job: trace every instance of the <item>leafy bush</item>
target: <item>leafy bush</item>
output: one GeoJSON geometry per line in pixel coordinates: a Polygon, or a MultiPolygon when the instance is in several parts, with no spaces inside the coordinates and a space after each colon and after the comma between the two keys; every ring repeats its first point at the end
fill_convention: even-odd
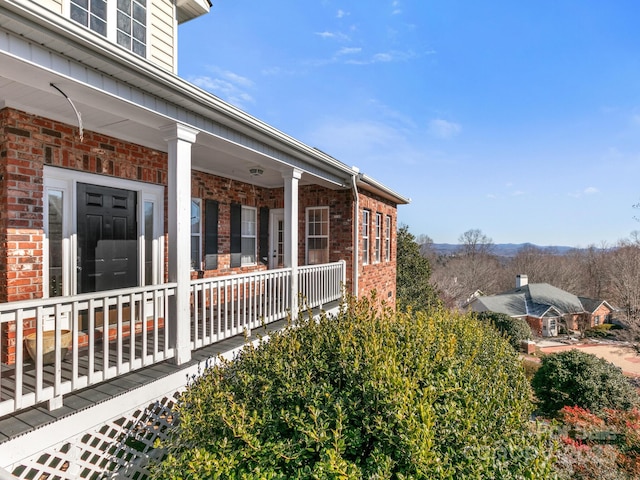
{"type": "Polygon", "coordinates": [[[529,324],[524,320],[520,318],[513,318],[505,314],[487,311],[478,313],[478,318],[482,321],[488,321],[499,331],[506,336],[511,344],[516,350],[520,350],[522,342],[531,338],[532,334],[529,324]]]}
{"type": "Polygon", "coordinates": [[[153,470],[156,479],[246,478],[251,479],[339,478],[344,479],[383,478],[448,478],[552,478],[550,457],[545,437],[532,429],[529,419],[532,410],[531,391],[515,352],[493,329],[485,328],[473,318],[441,312],[404,314],[372,313],[367,301],[351,302],[338,317],[302,321],[254,348],[246,347],[236,360],[206,370],[182,395],[178,409],[180,423],[167,445],[168,454],[164,462],[153,470]]]}
{"type": "Polygon", "coordinates": [[[587,409],[597,413],[606,408],[615,408],[625,410],[640,404],[640,397],[629,381],[618,367],[594,355],[574,349],[550,355],[543,358],[540,368],[533,377],[532,384],[539,402],[539,410],[546,415],[553,415],[565,406],[576,406],[587,409]]]}
{"type": "Polygon", "coordinates": [[[584,334],[586,337],[597,338],[603,338],[608,337],[613,335],[610,332],[614,324],[601,324],[590,328],[586,330],[584,334]]]}
{"type": "Polygon", "coordinates": [[[558,414],[560,423],[558,433],[560,448],[556,455],[557,460],[556,465],[562,476],[566,478],[577,478],[585,480],[628,480],[640,478],[640,410],[635,408],[630,410],[619,410],[605,409],[599,416],[578,407],[563,407],[558,414]]]}

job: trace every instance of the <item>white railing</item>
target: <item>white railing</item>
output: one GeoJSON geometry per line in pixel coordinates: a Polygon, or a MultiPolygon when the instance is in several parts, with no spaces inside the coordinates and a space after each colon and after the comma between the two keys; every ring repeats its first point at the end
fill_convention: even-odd
{"type": "Polygon", "coordinates": [[[341,299],[346,280],[346,261],[340,261],[334,263],[306,266],[299,267],[298,272],[298,288],[306,306],[311,308],[322,307],[328,303],[341,299]]]}
{"type": "Polygon", "coordinates": [[[132,288],[64,297],[0,304],[0,323],[5,344],[0,347],[0,356],[3,360],[0,371],[0,416],[46,401],[51,409],[62,406],[62,395],[172,357],[174,353],[169,344],[169,298],[175,294],[175,283],[162,285],[132,288]],[[28,356],[25,349],[32,349],[28,356]]]}
{"type": "Polygon", "coordinates": [[[290,307],[290,295],[291,269],[285,268],[244,274],[195,280],[191,282],[192,300],[192,321],[191,344],[194,349],[217,342],[244,332],[248,334],[255,328],[285,318],[290,307]]]}
{"type": "MultiPolygon", "coordinates": [[[[0,360],[0,416],[48,401],[50,409],[61,407],[65,394],[174,357],[175,351],[169,340],[176,321],[170,315],[170,298],[176,295],[176,283],[140,287],[71,296],[0,304],[0,360]]],[[[254,329],[287,317],[292,307],[292,269],[286,268],[191,281],[191,348],[196,349],[254,329]]],[[[298,292],[304,308],[318,308],[341,298],[347,265],[342,261],[329,264],[299,267],[297,271],[298,292]]]]}

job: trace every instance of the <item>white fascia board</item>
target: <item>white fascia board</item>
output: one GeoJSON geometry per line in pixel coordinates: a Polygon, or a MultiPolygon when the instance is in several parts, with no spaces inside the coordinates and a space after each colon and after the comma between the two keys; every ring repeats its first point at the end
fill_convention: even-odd
{"type": "Polygon", "coordinates": [[[178,10],[178,20],[180,24],[202,15],[209,13],[211,4],[208,0],[176,0],[176,6],[178,10]]]}
{"type": "Polygon", "coordinates": [[[403,196],[370,177],[364,174],[358,174],[358,187],[360,188],[376,194],[397,204],[410,204],[411,199],[403,196]]]}
{"type": "Polygon", "coordinates": [[[5,7],[15,14],[15,20],[24,22],[26,20],[42,26],[46,29],[28,29],[20,34],[27,38],[32,32],[37,31],[36,43],[45,44],[41,37],[46,34],[56,40],[62,38],[65,43],[85,56],[88,51],[92,51],[98,58],[84,58],[83,63],[101,71],[117,70],[120,78],[126,72],[126,81],[130,85],[151,93],[163,99],[175,99],[176,105],[187,111],[183,118],[187,118],[189,112],[195,112],[203,116],[308,162],[314,163],[344,178],[347,186],[349,177],[353,175],[353,170],[348,166],[319,150],[305,144],[248,114],[166,70],[118,46],[65,18],[58,15],[30,0],[3,0],[0,7],[5,7]]]}

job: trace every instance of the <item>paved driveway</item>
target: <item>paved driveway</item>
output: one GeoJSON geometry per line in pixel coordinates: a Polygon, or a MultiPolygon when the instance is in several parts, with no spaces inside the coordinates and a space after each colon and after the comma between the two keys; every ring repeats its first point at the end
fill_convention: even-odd
{"type": "Polygon", "coordinates": [[[540,351],[544,353],[552,353],[572,349],[579,349],[587,353],[591,353],[608,361],[621,368],[623,372],[629,375],[640,376],[640,357],[636,354],[635,350],[629,347],[612,344],[602,345],[569,345],[559,346],[541,347],[540,351]]]}

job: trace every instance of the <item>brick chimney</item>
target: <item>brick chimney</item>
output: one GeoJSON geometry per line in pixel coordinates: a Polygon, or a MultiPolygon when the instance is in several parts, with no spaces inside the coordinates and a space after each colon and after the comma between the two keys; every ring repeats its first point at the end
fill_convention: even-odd
{"type": "Polygon", "coordinates": [[[528,283],[528,276],[524,274],[520,274],[516,275],[516,288],[520,288],[526,286],[528,283]]]}

